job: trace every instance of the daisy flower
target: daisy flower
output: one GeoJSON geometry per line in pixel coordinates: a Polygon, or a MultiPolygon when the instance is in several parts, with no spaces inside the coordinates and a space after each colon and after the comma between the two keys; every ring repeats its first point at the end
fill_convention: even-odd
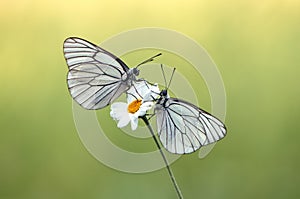
{"type": "Polygon", "coordinates": [[[127,103],[121,102],[116,102],[111,105],[111,110],[110,114],[112,118],[118,122],[117,126],[120,128],[126,126],[130,121],[132,130],[136,129],[138,125],[138,118],[145,115],[147,111],[153,107],[154,103],[153,101],[158,97],[160,92],[157,84],[152,85],[147,82],[143,80],[139,80],[141,81],[134,82],[130,89],[127,92],[127,103]]]}

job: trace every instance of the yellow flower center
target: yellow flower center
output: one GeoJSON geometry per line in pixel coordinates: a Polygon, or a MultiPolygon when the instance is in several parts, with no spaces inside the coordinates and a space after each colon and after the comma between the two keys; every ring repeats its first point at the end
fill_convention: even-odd
{"type": "Polygon", "coordinates": [[[128,112],[133,114],[134,113],[138,111],[142,103],[142,100],[138,99],[136,100],[135,100],[128,105],[128,112]]]}

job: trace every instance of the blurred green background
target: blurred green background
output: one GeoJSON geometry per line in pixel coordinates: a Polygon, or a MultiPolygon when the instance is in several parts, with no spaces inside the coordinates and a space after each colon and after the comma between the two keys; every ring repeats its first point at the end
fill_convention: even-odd
{"type": "MultiPolygon", "coordinates": [[[[122,198],[177,198],[165,169],[145,174],[131,174],[119,172],[103,165],[91,156],[82,144],[76,131],[72,115],[72,101],[66,86],[67,67],[62,52],[62,43],[68,36],[77,36],[85,38],[95,43],[99,43],[116,34],[130,29],[153,26],[171,29],[182,33],[194,39],[206,49],[218,66],[223,78],[227,95],[227,112],[226,123],[228,130],[228,136],[216,145],[213,151],[205,159],[198,159],[198,153],[184,156],[174,163],[172,167],[185,198],[207,198],[211,199],[224,198],[300,198],[299,156],[300,98],[299,80],[300,68],[300,2],[296,0],[280,1],[267,0],[241,1],[234,0],[226,1],[217,0],[209,1],[139,1],[135,0],[129,1],[79,1],[42,1],[24,0],[14,1],[0,0],[0,51],[1,69],[0,78],[1,88],[0,109],[1,113],[0,162],[0,199],[43,199],[122,198]]],[[[155,148],[151,139],[142,140],[119,134],[121,136],[110,136],[121,147],[141,148],[139,143],[147,142],[150,150],[155,148]]],[[[204,95],[202,104],[205,109],[210,109],[210,99],[204,84],[200,90],[204,95]]],[[[141,61],[141,57],[130,57],[127,63],[131,66],[141,61]]],[[[109,108],[97,113],[108,117],[109,108]]]]}

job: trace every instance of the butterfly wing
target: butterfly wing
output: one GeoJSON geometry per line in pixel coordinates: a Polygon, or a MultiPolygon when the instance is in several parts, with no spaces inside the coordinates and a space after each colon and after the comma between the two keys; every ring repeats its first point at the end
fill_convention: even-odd
{"type": "Polygon", "coordinates": [[[195,151],[201,147],[217,141],[223,138],[226,134],[226,128],[224,124],[219,120],[215,117],[203,110],[188,102],[174,98],[166,98],[164,102],[156,104],[155,111],[157,118],[157,122],[158,134],[163,145],[169,152],[179,154],[191,153],[195,151]]]}
{"type": "Polygon", "coordinates": [[[108,105],[129,88],[128,84],[122,80],[127,79],[129,69],[125,63],[114,55],[103,49],[83,39],[72,37],[65,40],[63,47],[65,58],[69,69],[67,77],[67,82],[70,93],[74,100],[83,107],[87,109],[99,109],[108,105]]]}

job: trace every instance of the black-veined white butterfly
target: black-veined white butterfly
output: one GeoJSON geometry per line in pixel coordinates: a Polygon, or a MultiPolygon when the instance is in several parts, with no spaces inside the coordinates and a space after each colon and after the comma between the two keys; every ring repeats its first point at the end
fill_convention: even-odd
{"type": "Polygon", "coordinates": [[[75,37],[70,37],[65,40],[63,45],[64,55],[69,69],[67,79],[68,88],[73,99],[84,108],[89,109],[100,109],[105,107],[108,105],[131,87],[133,81],[136,81],[136,77],[139,73],[138,66],[139,66],[153,60],[157,56],[161,55],[161,53],[152,57],[141,63],[134,68],[129,69],[129,67],[120,59],[114,55],[98,46],[91,43],[83,39],[75,37]]]}
{"type": "MultiPolygon", "coordinates": [[[[178,154],[182,154],[191,153],[195,151],[201,147],[215,142],[225,137],[226,133],[226,127],[220,120],[213,116],[209,113],[186,101],[180,99],[169,97],[167,89],[161,90],[160,97],[156,101],[154,109],[154,113],[157,118],[157,130],[160,140],[162,144],[169,152],[178,154]]],[[[172,76],[173,76],[175,70],[174,68],[172,76]]]]}

